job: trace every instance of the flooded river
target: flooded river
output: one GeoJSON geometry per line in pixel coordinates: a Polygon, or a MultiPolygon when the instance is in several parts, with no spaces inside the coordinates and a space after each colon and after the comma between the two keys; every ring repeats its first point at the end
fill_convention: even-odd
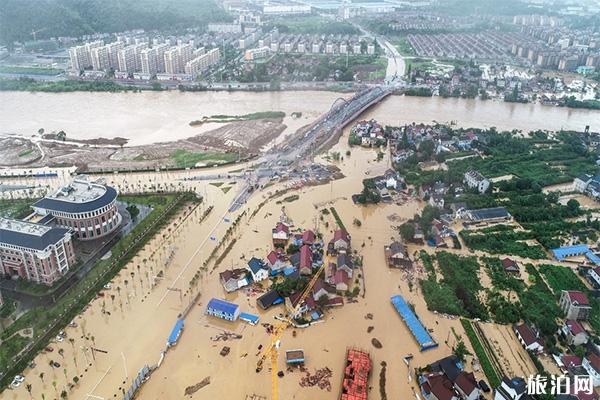
{"type": "MultiPolygon", "coordinates": [[[[288,133],[309,122],[328,109],[340,97],[348,98],[350,94],[314,91],[294,92],[207,92],[187,93],[169,92],[115,93],[48,93],[0,92],[0,133],[33,134],[43,127],[47,132],[64,130],[70,138],[88,139],[102,137],[124,137],[130,139],[129,145],[139,145],[185,138],[217,126],[217,124],[206,124],[199,128],[189,127],[189,122],[207,116],[218,114],[237,115],[260,111],[284,111],[287,115],[284,122],[288,125],[288,133]],[[291,118],[292,112],[302,112],[302,118],[291,118]]],[[[488,127],[493,126],[503,129],[582,129],[588,124],[594,129],[600,128],[600,111],[576,110],[531,104],[515,104],[492,101],[391,96],[364,115],[375,118],[386,124],[401,124],[415,122],[444,122],[455,121],[462,126],[488,127]]]]}

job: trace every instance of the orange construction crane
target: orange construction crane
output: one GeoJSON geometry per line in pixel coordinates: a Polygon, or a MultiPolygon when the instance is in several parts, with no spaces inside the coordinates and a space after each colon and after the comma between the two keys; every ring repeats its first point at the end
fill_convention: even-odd
{"type": "Polygon", "coordinates": [[[310,294],[315,284],[324,270],[327,263],[324,263],[313,276],[305,288],[296,305],[291,312],[276,324],[272,330],[270,343],[264,348],[258,360],[256,368],[256,373],[260,372],[263,368],[264,362],[269,356],[271,360],[272,400],[278,400],[278,351],[280,340],[284,332],[291,323],[293,318],[301,307],[304,301],[310,294]]]}

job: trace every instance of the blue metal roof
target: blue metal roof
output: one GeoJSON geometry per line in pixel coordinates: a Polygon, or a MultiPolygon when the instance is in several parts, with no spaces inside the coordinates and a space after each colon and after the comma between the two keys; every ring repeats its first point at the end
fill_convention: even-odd
{"type": "Polygon", "coordinates": [[[168,339],[168,345],[172,345],[176,343],[182,330],[184,325],[184,321],[182,319],[178,319],[175,325],[172,330],[170,335],[168,339]]]}
{"type": "Polygon", "coordinates": [[[258,322],[259,318],[259,316],[243,312],[241,314],[240,312],[239,318],[252,324],[256,324],[258,322]]]}
{"type": "Polygon", "coordinates": [[[554,256],[557,260],[562,261],[566,258],[569,257],[581,255],[585,255],[590,261],[597,265],[600,265],[600,258],[593,253],[587,245],[583,244],[578,245],[566,246],[554,249],[552,249],[554,256]]]}
{"type": "Polygon", "coordinates": [[[219,311],[224,313],[233,315],[239,307],[237,304],[231,303],[224,300],[213,298],[208,302],[207,308],[219,311]]]}
{"type": "Polygon", "coordinates": [[[33,207],[37,207],[50,210],[72,213],[78,213],[94,211],[111,203],[117,197],[117,193],[115,189],[109,186],[106,186],[106,190],[104,194],[96,199],[88,202],[79,203],[50,198],[44,198],[33,204],[33,207]]]}
{"type": "Polygon", "coordinates": [[[266,269],[265,265],[263,261],[255,257],[252,257],[248,263],[248,266],[252,272],[252,273],[256,274],[259,270],[264,269],[266,269]]]}
{"type": "Polygon", "coordinates": [[[421,351],[422,351],[439,346],[431,337],[423,325],[403,298],[401,295],[391,296],[391,301],[394,306],[409,329],[421,346],[421,351]]]}
{"type": "Polygon", "coordinates": [[[25,247],[37,250],[43,250],[59,241],[69,230],[64,228],[52,228],[41,236],[10,230],[0,229],[0,242],[12,245],[25,247]]]}

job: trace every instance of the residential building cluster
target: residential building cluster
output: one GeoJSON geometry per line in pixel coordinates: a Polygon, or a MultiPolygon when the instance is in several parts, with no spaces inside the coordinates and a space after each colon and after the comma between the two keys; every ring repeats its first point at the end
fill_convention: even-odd
{"type": "MultiPolygon", "coordinates": [[[[259,308],[265,310],[278,304],[283,304],[287,310],[294,318],[314,321],[322,318],[321,307],[334,307],[343,305],[343,295],[353,289],[358,267],[350,251],[351,241],[349,234],[344,230],[336,230],[327,245],[313,230],[305,230],[292,233],[288,223],[281,221],[272,230],[273,249],[264,259],[252,257],[243,268],[236,268],[221,272],[219,276],[225,292],[229,293],[269,279],[274,282],[289,281],[312,276],[322,267],[326,257],[329,259],[323,276],[316,281],[309,296],[299,305],[303,290],[295,290],[282,296],[276,289],[271,288],[256,299],[259,308]]],[[[209,315],[214,315],[214,311],[207,311],[209,315]]]]}
{"type": "Polygon", "coordinates": [[[557,69],[561,71],[576,71],[578,67],[586,68],[591,72],[600,65],[600,35],[592,29],[583,29],[579,30],[566,27],[547,25],[531,25],[520,28],[522,35],[513,42],[510,49],[512,54],[524,60],[529,64],[540,68],[557,69]]]}
{"type": "Polygon", "coordinates": [[[497,60],[510,61],[509,53],[512,43],[518,40],[521,35],[520,33],[510,32],[483,31],[478,33],[455,33],[433,34],[411,34],[407,35],[407,39],[415,51],[417,55],[421,56],[436,57],[442,57],[464,59],[497,60]]]}
{"type": "Polygon", "coordinates": [[[257,44],[256,49],[269,49],[270,53],[325,54],[338,54],[346,55],[375,54],[376,50],[375,42],[357,35],[322,35],[300,34],[281,34],[275,31],[258,38],[248,36],[240,40],[240,48],[243,49],[253,48],[247,43],[257,44]]]}
{"type": "Polygon", "coordinates": [[[0,218],[0,273],[8,278],[22,279],[41,284],[51,285],[67,273],[77,260],[73,243],[74,239],[85,241],[104,238],[114,232],[120,226],[122,219],[116,204],[117,193],[114,188],[97,183],[74,179],[72,183],[43,198],[32,205],[33,213],[23,220],[0,218]]]}
{"type": "Polygon", "coordinates": [[[117,41],[105,45],[102,40],[70,48],[69,53],[72,70],[77,74],[82,71],[91,69],[92,73],[114,71],[115,77],[120,78],[136,77],[142,79],[162,78],[185,74],[195,76],[203,72],[219,62],[220,56],[219,47],[208,50],[203,47],[196,47],[193,40],[186,43],[181,41],[173,46],[158,39],[154,39],[151,44],[144,38],[136,38],[132,40],[128,37],[117,37],[117,41]]]}

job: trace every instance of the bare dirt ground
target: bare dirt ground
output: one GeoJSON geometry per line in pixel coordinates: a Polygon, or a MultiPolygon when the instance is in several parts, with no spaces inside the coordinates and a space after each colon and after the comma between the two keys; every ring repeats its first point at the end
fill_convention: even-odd
{"type": "Polygon", "coordinates": [[[239,152],[244,158],[260,153],[261,148],[277,138],[287,128],[280,118],[244,121],[238,121],[225,124],[217,124],[215,129],[201,132],[189,138],[175,141],[166,141],[150,145],[134,146],[121,146],[127,143],[119,138],[112,139],[72,140],[68,139],[64,141],[56,140],[56,134],[45,134],[43,138],[29,138],[10,136],[0,137],[0,158],[3,166],[22,167],[77,165],[81,170],[92,171],[100,171],[104,169],[145,169],[157,167],[174,167],[175,163],[172,156],[177,149],[195,153],[204,152],[239,152]]]}

